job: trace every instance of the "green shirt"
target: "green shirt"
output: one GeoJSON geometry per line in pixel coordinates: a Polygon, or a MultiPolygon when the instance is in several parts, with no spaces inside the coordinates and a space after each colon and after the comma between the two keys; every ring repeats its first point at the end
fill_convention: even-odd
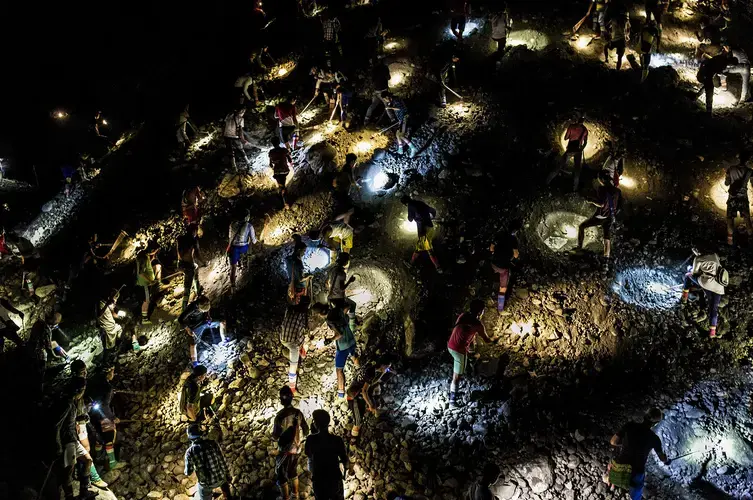
{"type": "Polygon", "coordinates": [[[155,278],[155,274],[152,266],[151,261],[147,255],[145,258],[137,258],[137,277],[136,284],[142,286],[149,286],[153,282],[155,278]],[[146,281],[142,275],[146,276],[147,280],[146,281]]]}

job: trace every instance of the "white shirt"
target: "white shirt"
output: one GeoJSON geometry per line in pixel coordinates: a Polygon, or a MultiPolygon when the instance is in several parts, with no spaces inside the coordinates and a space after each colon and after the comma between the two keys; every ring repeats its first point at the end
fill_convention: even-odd
{"type": "Polygon", "coordinates": [[[249,75],[245,75],[238,78],[235,82],[234,86],[237,88],[242,88],[244,94],[247,99],[252,100],[248,92],[248,88],[254,83],[253,78],[249,75]]]}
{"type": "Polygon", "coordinates": [[[719,283],[716,279],[717,274],[721,266],[719,258],[716,254],[702,255],[694,258],[692,272],[695,277],[696,275],[699,285],[704,289],[724,296],[725,291],[724,286],[719,283]]]}
{"type": "Polygon", "coordinates": [[[242,221],[237,221],[230,224],[229,233],[229,238],[232,246],[242,246],[249,245],[250,242],[257,243],[257,240],[254,228],[250,222],[242,221]]]}

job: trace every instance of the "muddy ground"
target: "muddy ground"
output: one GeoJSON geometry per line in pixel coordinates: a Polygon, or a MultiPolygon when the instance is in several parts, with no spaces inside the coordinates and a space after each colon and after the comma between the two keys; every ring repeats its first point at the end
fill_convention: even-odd
{"type": "MultiPolygon", "coordinates": [[[[230,172],[218,127],[228,107],[217,101],[205,106],[201,140],[185,158],[172,150],[163,124],[146,122],[137,136],[103,161],[99,176],[66,201],[59,197],[48,212],[29,215],[16,231],[36,244],[40,257],[25,264],[40,286],[56,284],[59,288],[45,297],[27,300],[18,288],[24,269],[6,262],[2,292],[33,319],[53,307],[62,312],[72,355],[97,366],[99,346],[91,313],[97,292],[132,282],[134,244],[156,239],[168,275],[173,267],[173,241],[182,230],[178,205],[182,189],[198,183],[208,194],[201,247],[209,263],[199,274],[219,316],[227,318],[232,341],[225,347],[206,337],[199,356],[210,368],[210,386],[222,407],[223,444],[237,488],[250,498],[275,497],[273,443],[268,429],[288,364],[276,337],[284,309],[285,267],[292,233],[306,234],[336,214],[329,181],[349,151],[358,153],[363,187],[350,193],[356,206],[353,297],[365,322],[358,339],[364,361],[390,351],[403,355],[395,377],[383,388],[381,416],[367,419],[359,444],[350,448],[354,466],[345,484],[348,498],[382,498],[389,490],[427,498],[458,498],[489,459],[499,463],[504,473],[494,490],[500,499],[587,499],[620,498],[600,480],[612,452],[607,442],[616,429],[654,404],[668,410],[659,430],[670,458],[688,454],[667,467],[650,458],[646,495],[655,498],[739,498],[753,488],[750,401],[751,242],[743,235],[734,249],[724,247],[723,192],[717,184],[740,146],[751,146],[751,103],[705,115],[693,96],[685,62],[655,68],[642,86],[637,71],[617,71],[598,60],[600,40],[585,46],[563,34],[582,14],[576,7],[511,3],[515,23],[510,50],[496,72],[482,10],[475,13],[463,60],[458,64],[460,102],[452,97],[447,109],[436,108],[433,84],[422,77],[430,47],[449,36],[442,15],[383,19],[391,31],[388,57],[396,93],[407,100],[413,114],[412,139],[422,151],[415,159],[397,153],[390,135],[326,125],[327,111],[319,100],[307,119],[291,185],[293,208],[283,211],[266,168],[271,104],[289,91],[308,102],[310,52],[276,55],[299,62],[287,75],[265,85],[268,102],[247,114],[252,168],[242,177],[230,172]],[[595,172],[586,168],[580,193],[569,193],[570,178],[558,178],[548,190],[542,182],[563,150],[559,140],[573,109],[583,110],[593,139],[586,158],[589,169],[603,164],[606,140],[619,140],[628,150],[624,199],[609,272],[602,272],[600,232],[587,235],[587,256],[571,255],[577,224],[593,212],[588,202],[595,172]],[[710,342],[696,301],[683,310],[678,305],[684,262],[693,246],[719,254],[733,279],[721,307],[720,339],[710,342]],[[474,296],[489,300],[484,322],[495,343],[481,347],[465,390],[468,407],[449,409],[446,394],[451,368],[445,345],[453,320],[474,296]],[[512,294],[503,316],[494,311],[495,276],[489,268],[488,244],[513,219],[522,219],[521,258],[514,270],[512,294]],[[398,198],[405,192],[438,208],[437,253],[445,273],[437,275],[428,260],[407,267],[415,239],[398,198]],[[224,252],[231,210],[250,206],[260,242],[241,274],[241,290],[230,296],[224,252]],[[62,302],[62,286],[92,231],[111,242],[122,228],[128,235],[108,266],[83,270],[62,302]],[[389,189],[373,190],[373,178],[380,171],[389,175],[389,189]]],[[[194,481],[181,475],[186,429],[178,414],[175,393],[188,360],[186,340],[173,320],[179,311],[182,282],[175,277],[157,301],[152,325],[138,328],[150,341],[145,350],[120,356],[116,384],[146,394],[120,397],[119,417],[149,420],[122,426],[119,454],[130,466],[105,476],[116,498],[187,498],[194,481]]],[[[319,406],[333,413],[333,430],[346,437],[350,424],[347,409],[335,400],[331,333],[321,324],[311,333],[309,358],[302,364],[298,404],[307,416],[319,406]]],[[[696,28],[703,6],[677,5],[665,24],[669,51],[687,52],[693,44],[682,37],[696,28]]],[[[368,70],[346,47],[345,56],[354,65],[348,76],[362,88],[354,107],[362,117],[370,95],[368,70]]],[[[41,485],[45,471],[34,454],[22,452],[24,485],[41,485]]],[[[68,368],[50,369],[47,399],[53,399],[68,368]]],[[[731,37],[745,43],[743,10],[734,10],[731,37]]],[[[326,265],[328,256],[311,247],[305,259],[311,271],[326,265]]],[[[5,374],[23,373],[16,358],[8,356],[5,374]]],[[[139,314],[132,288],[122,303],[139,314]]],[[[347,14],[354,21],[371,15],[361,7],[347,14]]],[[[317,271],[314,290],[323,291],[324,272],[317,271]]],[[[309,474],[302,474],[303,491],[309,492],[309,474]]],[[[633,26],[643,20],[636,4],[633,26]]]]}

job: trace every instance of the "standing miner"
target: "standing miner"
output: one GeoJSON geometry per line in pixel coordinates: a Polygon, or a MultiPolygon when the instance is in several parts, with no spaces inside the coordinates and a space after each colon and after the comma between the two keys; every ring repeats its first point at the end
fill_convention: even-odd
{"type": "Polygon", "coordinates": [[[460,384],[460,380],[466,369],[467,359],[477,335],[481,337],[485,343],[492,343],[491,339],[486,333],[485,327],[481,321],[485,308],[484,302],[475,298],[470,305],[470,310],[458,316],[453,328],[447,347],[453,359],[453,373],[449,391],[449,400],[450,406],[458,405],[457,391],[460,384]]]}
{"type": "Polygon", "coordinates": [[[738,214],[742,217],[746,225],[749,238],[753,238],[753,225],[750,214],[750,202],[748,196],[749,183],[750,185],[753,174],[753,170],[745,165],[750,157],[750,152],[744,150],[739,152],[738,157],[738,164],[727,167],[725,178],[725,185],[729,187],[726,216],[727,224],[727,245],[733,245],[733,240],[735,224],[735,219],[738,214]]]}
{"type": "Polygon", "coordinates": [[[302,438],[308,435],[309,427],[302,412],[292,405],[294,394],[289,386],[284,386],[279,390],[280,402],[283,407],[275,416],[272,437],[277,440],[278,448],[278,454],[275,460],[275,469],[278,485],[282,494],[283,500],[289,500],[292,484],[292,498],[299,499],[298,463],[302,447],[302,438]]]}
{"type": "MultiPolygon", "coordinates": [[[[717,254],[700,255],[694,250],[695,257],[691,268],[685,276],[681,302],[687,303],[690,290],[700,288],[704,294],[708,311],[708,317],[710,326],[709,331],[710,338],[715,338],[718,321],[718,311],[722,296],[725,292],[725,287],[729,282],[729,276],[727,270],[722,267],[717,254]]],[[[697,319],[703,320],[703,317],[697,319]]]]}
{"type": "Polygon", "coordinates": [[[206,264],[201,256],[199,244],[199,228],[197,224],[190,224],[186,233],[177,238],[176,245],[178,264],[178,268],[183,271],[184,277],[183,286],[184,288],[181,312],[185,310],[190,300],[191,293],[195,287],[197,296],[202,294],[202,289],[199,281],[198,272],[198,267],[206,264]]]}
{"type": "Polygon", "coordinates": [[[273,177],[279,188],[279,192],[283,203],[284,208],[288,209],[290,206],[286,198],[287,191],[286,186],[287,178],[293,167],[293,160],[289,149],[281,146],[280,141],[278,137],[272,137],[271,142],[272,148],[268,154],[270,168],[273,170],[273,177]]]}
{"type": "Polygon", "coordinates": [[[598,175],[600,184],[596,192],[596,200],[588,202],[598,207],[596,211],[591,217],[580,224],[578,230],[578,250],[582,249],[585,238],[585,230],[590,227],[602,226],[603,234],[604,250],[603,254],[604,258],[603,269],[607,272],[611,253],[611,234],[615,224],[616,213],[618,211],[621,199],[621,191],[612,184],[610,173],[605,170],[601,170],[598,175]]]}
{"type": "Polygon", "coordinates": [[[587,145],[589,132],[580,113],[576,113],[573,117],[564,134],[563,141],[567,141],[566,149],[556,167],[549,175],[546,180],[546,184],[549,185],[559,173],[564,170],[570,157],[573,157],[574,164],[573,181],[573,191],[577,191],[580,184],[580,177],[585,149],[587,145]]]}
{"type": "Polygon", "coordinates": [[[642,422],[630,422],[624,425],[610,440],[610,444],[615,447],[622,446],[619,456],[611,463],[609,475],[609,482],[614,485],[628,490],[631,500],[641,500],[645,481],[645,472],[646,462],[651,451],[654,450],[661,461],[667,465],[671,463],[663,451],[661,441],[651,428],[663,419],[662,411],[653,407],[644,417],[642,422]]]}
{"type": "Polygon", "coordinates": [[[506,232],[500,234],[496,241],[490,245],[490,252],[492,253],[491,266],[495,273],[499,275],[499,289],[498,294],[497,309],[499,313],[503,312],[505,305],[513,260],[519,259],[519,243],[516,235],[521,226],[520,221],[514,221],[506,232]]]}
{"type": "Polygon", "coordinates": [[[656,22],[652,21],[644,24],[641,32],[640,47],[640,57],[642,73],[641,78],[641,84],[645,81],[649,72],[652,54],[660,50],[660,36],[661,32],[657,26],[656,22]]]}
{"type": "Polygon", "coordinates": [[[236,274],[237,268],[241,260],[248,252],[250,244],[257,244],[258,242],[254,228],[251,222],[251,212],[248,210],[244,210],[242,219],[238,219],[232,222],[229,227],[229,236],[228,245],[226,251],[230,264],[230,280],[231,292],[234,292],[236,288],[236,274]]]}
{"type": "Polygon", "coordinates": [[[438,272],[442,272],[439,262],[433,251],[433,243],[434,229],[433,220],[437,215],[436,209],[419,200],[415,200],[406,195],[401,198],[401,202],[408,207],[408,221],[416,223],[418,240],[414,251],[411,258],[411,265],[414,265],[420,255],[425,252],[429,257],[438,272]]]}

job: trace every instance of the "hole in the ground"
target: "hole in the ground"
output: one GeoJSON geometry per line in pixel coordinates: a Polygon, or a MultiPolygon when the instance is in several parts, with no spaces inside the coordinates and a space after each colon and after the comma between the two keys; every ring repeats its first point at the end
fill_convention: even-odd
{"type": "Polygon", "coordinates": [[[638,267],[624,270],[618,273],[611,289],[625,302],[646,309],[655,309],[668,310],[676,306],[679,302],[682,287],[681,272],[675,269],[638,267]]]}
{"type": "MultiPolygon", "coordinates": [[[[573,249],[577,246],[578,226],[588,218],[573,212],[559,211],[547,213],[539,223],[536,230],[538,235],[547,247],[556,252],[565,252],[573,249]]],[[[591,228],[586,230],[584,245],[585,246],[600,240],[600,233],[596,234],[594,229],[591,228]]]]}

